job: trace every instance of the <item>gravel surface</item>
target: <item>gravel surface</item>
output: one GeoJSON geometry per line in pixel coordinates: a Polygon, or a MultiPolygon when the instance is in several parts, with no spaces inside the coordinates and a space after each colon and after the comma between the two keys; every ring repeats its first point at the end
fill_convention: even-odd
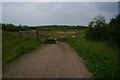
{"type": "Polygon", "coordinates": [[[80,58],[77,54],[67,43],[60,42],[57,44],[49,44],[41,46],[40,48],[35,51],[32,52],[24,55],[22,57],[7,65],[3,69],[3,78],[92,78],[91,74],[87,68],[85,66],[84,62],[81,57],[80,58]]]}

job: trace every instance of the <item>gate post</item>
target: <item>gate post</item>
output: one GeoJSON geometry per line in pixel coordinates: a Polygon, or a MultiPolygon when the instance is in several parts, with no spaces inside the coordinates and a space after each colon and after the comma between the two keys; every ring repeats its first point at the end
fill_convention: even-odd
{"type": "Polygon", "coordinates": [[[40,38],[39,37],[39,30],[36,30],[36,37],[39,41],[40,38]]]}
{"type": "Polygon", "coordinates": [[[22,37],[22,31],[20,31],[20,40],[22,37]]]}

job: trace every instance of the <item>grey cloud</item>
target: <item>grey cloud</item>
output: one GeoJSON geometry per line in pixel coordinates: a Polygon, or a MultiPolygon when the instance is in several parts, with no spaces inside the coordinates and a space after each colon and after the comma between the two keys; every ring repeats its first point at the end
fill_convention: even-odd
{"type": "Polygon", "coordinates": [[[30,2],[4,2],[2,7],[3,11],[2,10],[3,14],[2,17],[3,17],[2,21],[5,23],[23,24],[32,25],[52,24],[63,24],[78,25],[76,24],[83,25],[87,25],[88,22],[98,15],[102,15],[106,17],[107,21],[108,20],[116,14],[117,14],[117,2],[115,3],[116,2],[108,3],[110,2],[104,3],[100,3],[78,2],[30,2]]]}

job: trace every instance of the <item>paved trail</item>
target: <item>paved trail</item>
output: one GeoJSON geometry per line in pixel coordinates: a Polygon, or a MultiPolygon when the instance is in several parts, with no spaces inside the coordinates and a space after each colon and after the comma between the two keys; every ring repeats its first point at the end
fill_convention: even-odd
{"type": "Polygon", "coordinates": [[[3,69],[3,77],[12,78],[90,78],[92,77],[90,72],[86,68],[83,61],[77,54],[68,44],[61,42],[57,44],[54,44],[44,45],[37,50],[32,52],[28,54],[23,55],[22,57],[13,62],[3,69]]]}

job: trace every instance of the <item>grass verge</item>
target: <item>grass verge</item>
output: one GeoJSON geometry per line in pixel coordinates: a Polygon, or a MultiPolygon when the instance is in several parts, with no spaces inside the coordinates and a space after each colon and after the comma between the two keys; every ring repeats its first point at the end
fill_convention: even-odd
{"type": "Polygon", "coordinates": [[[120,74],[120,68],[119,70],[120,65],[119,61],[120,59],[118,58],[119,56],[119,50],[116,48],[112,48],[108,46],[107,46],[105,42],[91,42],[87,41],[82,37],[78,39],[71,39],[67,40],[67,44],[68,42],[78,53],[78,55],[82,57],[85,62],[85,63],[87,67],[95,78],[119,78],[120,74]]]}
{"type": "Polygon", "coordinates": [[[16,33],[11,32],[7,33],[9,32],[5,32],[3,33],[2,44],[3,42],[2,48],[3,52],[2,53],[2,63],[4,67],[7,63],[8,63],[14,60],[15,59],[19,58],[21,56],[26,53],[30,53],[29,52],[34,50],[38,48],[42,43],[41,42],[34,39],[19,39],[18,34],[20,34],[16,32],[16,33]]]}

